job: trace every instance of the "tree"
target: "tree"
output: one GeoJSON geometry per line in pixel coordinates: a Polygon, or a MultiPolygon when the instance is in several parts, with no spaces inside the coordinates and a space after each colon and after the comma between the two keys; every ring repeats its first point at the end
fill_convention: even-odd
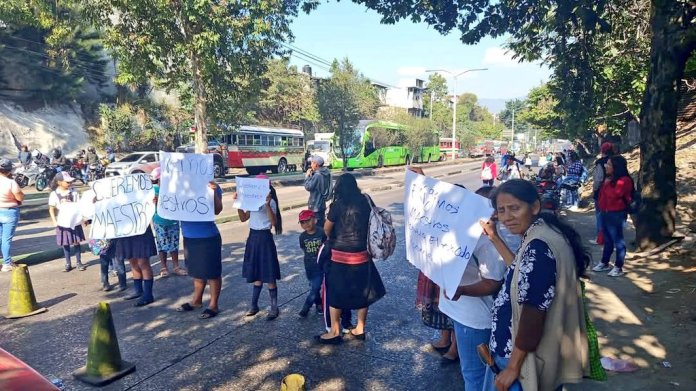
{"type": "Polygon", "coordinates": [[[526,99],[526,107],[519,114],[517,118],[522,122],[527,123],[541,132],[542,138],[551,138],[562,132],[562,122],[560,114],[557,111],[558,102],[555,97],[551,92],[549,85],[545,83],[537,87],[531,89],[526,99]]]}
{"type": "MultiPolygon", "coordinates": [[[[375,98],[376,94],[368,79],[358,72],[346,58],[341,62],[334,60],[331,67],[331,74],[330,78],[320,81],[317,91],[317,105],[323,123],[337,134],[343,162],[343,169],[347,169],[348,156],[352,153],[357,144],[361,142],[359,133],[356,128],[361,118],[365,117],[366,111],[372,111],[371,101],[369,89],[372,89],[375,98]]],[[[376,103],[373,109],[376,113],[376,103]]]]}
{"type": "Polygon", "coordinates": [[[297,125],[304,129],[313,127],[319,118],[315,100],[315,94],[309,76],[299,72],[295,66],[289,66],[288,59],[274,59],[269,62],[267,71],[263,76],[261,96],[255,110],[258,121],[266,125],[277,126],[297,125]]]}
{"type": "Polygon", "coordinates": [[[448,88],[446,78],[438,73],[434,73],[429,76],[426,92],[423,97],[424,103],[424,109],[428,113],[428,117],[432,120],[437,130],[442,133],[447,129],[451,129],[452,123],[452,113],[451,106],[448,94],[448,88]],[[433,98],[431,103],[431,97],[433,98]]]}
{"type": "Polygon", "coordinates": [[[211,0],[184,0],[162,1],[140,0],[90,0],[85,4],[96,23],[104,28],[106,41],[118,63],[118,83],[123,84],[139,84],[149,79],[169,91],[176,90],[182,83],[191,85],[194,99],[194,115],[196,130],[196,151],[202,152],[207,150],[208,121],[235,123],[247,114],[250,104],[261,88],[259,75],[265,72],[268,58],[281,52],[280,43],[291,38],[289,25],[291,17],[296,15],[300,0],[283,0],[223,2],[211,0]]]}
{"type": "Polygon", "coordinates": [[[59,101],[65,102],[66,98],[76,98],[83,92],[85,82],[89,82],[99,87],[104,85],[107,80],[105,69],[107,61],[104,57],[99,34],[85,21],[79,3],[71,1],[52,2],[41,0],[29,2],[3,2],[0,6],[0,50],[3,60],[1,66],[8,71],[1,73],[0,85],[3,90],[10,91],[15,96],[41,99],[47,102],[59,101]]]}
{"type": "MultiPolygon", "coordinates": [[[[382,13],[382,23],[394,23],[402,18],[410,17],[415,23],[424,20],[442,34],[457,28],[462,32],[462,41],[467,44],[477,43],[485,36],[497,37],[506,33],[512,35],[508,45],[519,58],[526,60],[542,59],[552,67],[556,76],[577,84],[565,85],[560,93],[564,93],[566,98],[561,104],[562,109],[573,105],[581,109],[572,112],[571,131],[582,132],[592,126],[591,112],[597,99],[593,82],[592,56],[598,38],[619,40],[617,33],[645,19],[645,14],[631,14],[642,5],[641,1],[616,0],[540,1],[542,0],[493,2],[482,0],[423,2],[415,0],[352,0],[382,13]],[[623,23],[611,18],[612,14],[622,14],[629,23],[623,23]]],[[[637,231],[637,241],[641,249],[652,248],[672,238],[675,229],[676,197],[675,141],[677,104],[677,87],[690,54],[696,50],[696,31],[693,27],[696,16],[696,3],[689,0],[651,0],[649,23],[651,33],[649,72],[640,112],[641,132],[641,161],[640,182],[644,203],[640,210],[637,231]]],[[[629,41],[623,48],[632,46],[629,41]]]]}

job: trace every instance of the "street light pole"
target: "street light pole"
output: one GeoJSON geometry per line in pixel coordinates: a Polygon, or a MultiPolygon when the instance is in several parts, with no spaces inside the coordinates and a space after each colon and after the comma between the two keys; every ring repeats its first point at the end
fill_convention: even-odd
{"type": "Polygon", "coordinates": [[[477,69],[468,69],[456,74],[448,70],[440,69],[427,70],[424,72],[441,72],[446,73],[452,76],[454,80],[454,86],[453,95],[454,99],[453,104],[454,105],[453,110],[452,137],[451,150],[452,160],[456,160],[456,120],[457,102],[458,98],[457,93],[457,85],[458,77],[463,75],[469,72],[476,71],[484,71],[488,68],[479,68],[477,69]]]}

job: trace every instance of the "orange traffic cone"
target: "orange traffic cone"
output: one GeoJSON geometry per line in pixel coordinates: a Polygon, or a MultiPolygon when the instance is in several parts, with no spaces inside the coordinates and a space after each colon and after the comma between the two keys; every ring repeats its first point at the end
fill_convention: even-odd
{"type": "Polygon", "coordinates": [[[93,319],[88,349],[87,365],[73,372],[73,377],[88,384],[96,386],[102,386],[112,382],[136,370],[135,365],[122,360],[119,347],[112,316],[109,304],[105,302],[100,302],[93,319]]]}
{"type": "Polygon", "coordinates": [[[8,314],[4,317],[9,318],[18,318],[25,317],[44,312],[48,309],[38,306],[34,293],[27,265],[19,264],[14,269],[12,273],[9,293],[8,296],[8,314]]]}
{"type": "Polygon", "coordinates": [[[291,374],[284,377],[281,383],[281,391],[305,391],[305,379],[303,375],[299,374],[291,374]]]}

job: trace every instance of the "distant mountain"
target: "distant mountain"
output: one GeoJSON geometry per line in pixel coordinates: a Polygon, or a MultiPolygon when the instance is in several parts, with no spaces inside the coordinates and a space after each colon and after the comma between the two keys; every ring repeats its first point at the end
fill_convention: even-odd
{"type": "Polygon", "coordinates": [[[504,110],[506,101],[512,99],[500,99],[482,98],[478,98],[478,104],[488,109],[488,111],[494,114],[497,114],[504,110]]]}

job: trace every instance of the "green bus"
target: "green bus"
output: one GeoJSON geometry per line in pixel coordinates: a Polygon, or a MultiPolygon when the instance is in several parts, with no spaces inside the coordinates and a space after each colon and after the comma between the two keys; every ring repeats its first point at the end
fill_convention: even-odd
{"type": "MultiPolygon", "coordinates": [[[[441,155],[437,134],[433,134],[427,146],[420,147],[414,150],[406,146],[406,138],[405,134],[406,126],[392,122],[376,120],[361,120],[354,130],[346,147],[347,169],[362,168],[368,168],[399,165],[407,165],[413,162],[427,162],[439,160],[441,155]]],[[[343,155],[340,145],[340,141],[337,134],[333,147],[333,153],[335,157],[332,168],[343,168],[343,155]]]]}

